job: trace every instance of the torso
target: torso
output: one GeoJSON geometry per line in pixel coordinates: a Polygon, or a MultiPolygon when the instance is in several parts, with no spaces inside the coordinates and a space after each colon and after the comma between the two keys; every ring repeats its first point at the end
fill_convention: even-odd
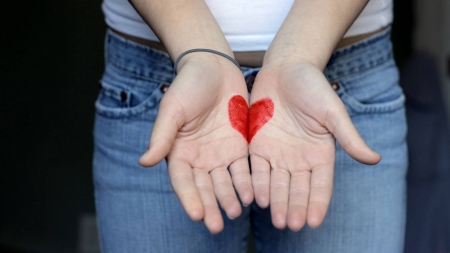
{"type": "MultiPolygon", "coordinates": [[[[231,49],[235,52],[243,52],[245,60],[239,55],[235,55],[247,65],[260,65],[263,53],[267,50],[290,10],[294,0],[229,0],[225,1],[215,0],[205,0],[206,3],[221,29],[231,49]],[[247,52],[253,52],[249,56],[247,52]]],[[[156,35],[146,23],[142,19],[132,6],[128,0],[103,0],[102,8],[105,15],[105,20],[108,26],[125,34],[151,41],[159,41],[156,35]]],[[[393,0],[370,0],[363,10],[343,36],[344,40],[342,43],[352,43],[347,41],[353,41],[361,35],[366,35],[387,26],[392,23],[393,17],[393,0]]]]}

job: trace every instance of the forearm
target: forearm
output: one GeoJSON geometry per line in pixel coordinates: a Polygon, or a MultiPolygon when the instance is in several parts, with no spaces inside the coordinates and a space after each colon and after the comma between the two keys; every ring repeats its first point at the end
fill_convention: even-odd
{"type": "Polygon", "coordinates": [[[368,0],[296,0],[293,5],[289,13],[266,53],[263,65],[277,65],[301,61],[306,61],[311,63],[323,70],[328,62],[330,56],[337,44],[368,2],[368,0]]]}
{"type": "Polygon", "coordinates": [[[227,42],[220,28],[204,0],[129,0],[137,11],[152,29],[164,45],[173,61],[184,51],[195,48],[208,48],[220,51],[233,57],[232,51],[227,42]]]}

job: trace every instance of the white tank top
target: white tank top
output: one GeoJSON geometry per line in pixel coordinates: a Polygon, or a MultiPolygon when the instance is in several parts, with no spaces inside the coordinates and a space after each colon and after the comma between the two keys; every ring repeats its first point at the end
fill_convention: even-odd
{"type": "MultiPolygon", "coordinates": [[[[206,0],[206,2],[221,28],[232,50],[236,52],[249,51],[266,51],[287,15],[292,5],[294,0],[260,0],[256,1],[228,0],[206,0]]],[[[103,0],[102,9],[104,13],[107,25],[118,31],[134,36],[155,41],[159,41],[156,36],[127,0],[103,0]]],[[[392,9],[393,5],[392,0],[370,0],[360,15],[347,32],[343,38],[358,35],[375,31],[390,24],[393,19],[392,9]]]]}

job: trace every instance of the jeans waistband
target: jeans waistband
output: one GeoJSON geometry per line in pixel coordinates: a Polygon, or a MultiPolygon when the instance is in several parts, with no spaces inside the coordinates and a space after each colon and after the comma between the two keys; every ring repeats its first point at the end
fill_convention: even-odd
{"type": "Polygon", "coordinates": [[[108,28],[105,41],[105,58],[106,64],[109,64],[121,70],[138,77],[145,79],[151,79],[169,83],[172,82],[174,70],[172,61],[167,53],[142,45],[126,39],[114,33],[114,32],[108,28]]]}
{"type": "Polygon", "coordinates": [[[333,52],[327,65],[324,71],[325,75],[330,82],[332,82],[339,78],[351,75],[365,71],[383,64],[388,61],[393,59],[392,45],[390,39],[391,27],[389,27],[384,30],[372,36],[351,45],[339,49],[333,52]]]}
{"type": "MultiPolygon", "coordinates": [[[[108,29],[105,44],[106,48],[105,57],[106,62],[121,70],[143,78],[155,79],[169,83],[172,81],[174,70],[172,61],[167,53],[127,40],[108,29]],[[157,78],[155,76],[155,70],[159,70],[157,78]]],[[[391,28],[389,27],[383,31],[363,40],[343,48],[334,51],[324,71],[325,75],[330,82],[342,77],[358,73],[378,66],[393,58],[392,47],[390,39],[391,28]]],[[[256,75],[260,68],[241,67],[246,78],[256,75]]]]}

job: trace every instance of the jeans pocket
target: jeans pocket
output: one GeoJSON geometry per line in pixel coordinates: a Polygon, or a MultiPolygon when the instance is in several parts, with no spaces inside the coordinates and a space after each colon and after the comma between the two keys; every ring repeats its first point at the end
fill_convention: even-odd
{"type": "Polygon", "coordinates": [[[391,112],[403,108],[405,100],[405,97],[401,88],[399,85],[399,77],[398,70],[394,63],[392,62],[386,65],[375,68],[367,72],[358,73],[358,74],[341,78],[333,82],[336,92],[344,103],[350,115],[364,113],[376,113],[391,112]]]}
{"type": "Polygon", "coordinates": [[[111,118],[128,118],[137,116],[145,112],[153,111],[156,117],[157,109],[164,93],[169,86],[166,82],[150,80],[135,80],[131,78],[127,78],[126,81],[114,79],[105,77],[100,81],[101,85],[101,89],[95,104],[96,110],[99,115],[111,118]],[[134,84],[139,83],[139,86],[134,84]]]}

